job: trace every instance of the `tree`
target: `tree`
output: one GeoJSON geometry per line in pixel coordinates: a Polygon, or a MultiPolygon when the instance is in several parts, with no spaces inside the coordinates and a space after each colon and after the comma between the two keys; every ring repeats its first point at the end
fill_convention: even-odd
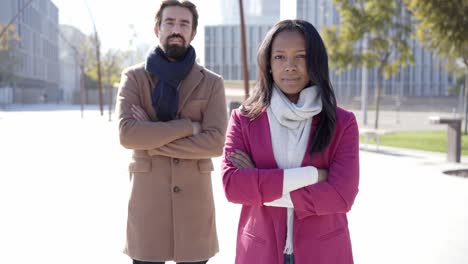
{"type": "Polygon", "coordinates": [[[402,12],[403,5],[402,0],[389,1],[373,0],[334,0],[335,5],[339,13],[341,22],[339,26],[328,26],[323,29],[323,35],[329,52],[331,67],[340,73],[352,67],[376,68],[378,75],[378,85],[375,89],[375,107],[376,111],[374,129],[378,128],[381,91],[383,88],[384,78],[387,79],[391,76],[399,73],[400,69],[409,63],[414,61],[408,41],[411,30],[410,16],[402,12]]]}
{"type": "MultiPolygon", "coordinates": [[[[119,81],[121,72],[123,68],[125,60],[128,58],[130,51],[123,51],[110,49],[105,52],[101,59],[101,68],[103,76],[103,82],[104,86],[114,85],[113,84],[119,81]]],[[[82,55],[84,59],[85,63],[84,69],[87,76],[95,83],[91,88],[97,89],[98,73],[98,66],[95,54],[95,47],[91,40],[87,40],[81,48],[82,55]]]]}
{"type": "Polygon", "coordinates": [[[440,56],[448,59],[448,64],[452,66],[459,65],[459,67],[464,68],[465,76],[465,130],[465,134],[467,134],[468,104],[468,24],[467,16],[468,12],[468,0],[457,1],[435,0],[404,0],[409,9],[417,20],[416,29],[416,37],[429,48],[434,51],[440,56]]]}
{"type": "Polygon", "coordinates": [[[122,52],[118,50],[111,50],[113,49],[107,51],[104,55],[102,59],[102,67],[104,75],[104,83],[107,88],[108,94],[109,117],[109,121],[111,121],[111,117],[113,101],[113,88],[115,83],[119,82],[121,73],[123,69],[123,64],[127,57],[128,59],[128,52],[122,52]]]}
{"type": "Polygon", "coordinates": [[[14,73],[19,62],[17,57],[15,57],[12,51],[14,45],[20,40],[16,32],[16,27],[13,25],[8,26],[6,25],[0,24],[0,31],[4,33],[0,37],[0,86],[5,85],[10,86],[14,83],[16,78],[14,73]]]}

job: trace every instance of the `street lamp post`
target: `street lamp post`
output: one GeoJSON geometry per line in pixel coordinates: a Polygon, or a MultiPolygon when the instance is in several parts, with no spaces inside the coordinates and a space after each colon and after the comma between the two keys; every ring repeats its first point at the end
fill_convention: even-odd
{"type": "Polygon", "coordinates": [[[243,9],[243,1],[239,0],[240,16],[240,21],[241,37],[242,57],[242,63],[243,73],[244,85],[245,98],[246,100],[249,96],[249,76],[248,72],[247,55],[246,45],[245,28],[244,18],[243,9]]]}

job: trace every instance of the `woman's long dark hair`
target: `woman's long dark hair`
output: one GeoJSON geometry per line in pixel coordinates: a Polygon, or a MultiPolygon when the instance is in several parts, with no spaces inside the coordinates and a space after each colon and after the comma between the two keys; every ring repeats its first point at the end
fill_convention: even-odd
{"type": "Polygon", "coordinates": [[[278,34],[283,31],[296,31],[300,33],[304,36],[306,48],[306,63],[309,76],[311,83],[318,87],[322,102],[322,110],[319,114],[319,122],[313,134],[311,143],[310,154],[317,152],[322,152],[330,143],[336,124],[336,99],[329,77],[328,57],[324,43],[318,32],[313,25],[306,21],[302,20],[283,20],[274,25],[268,32],[259,49],[257,57],[258,69],[258,77],[256,85],[252,95],[243,103],[244,112],[252,119],[257,117],[270,103],[272,92],[273,78],[270,72],[271,51],[273,41],[278,34]]]}

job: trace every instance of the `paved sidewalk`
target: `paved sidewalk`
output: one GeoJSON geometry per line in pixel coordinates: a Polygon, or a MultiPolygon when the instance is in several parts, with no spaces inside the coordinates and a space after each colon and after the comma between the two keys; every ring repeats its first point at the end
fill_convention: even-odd
{"type": "MultiPolygon", "coordinates": [[[[85,119],[80,118],[79,110],[38,112],[18,111],[0,113],[0,206],[2,213],[0,220],[0,263],[42,263],[59,264],[66,258],[68,263],[99,263],[128,264],[130,260],[120,252],[124,243],[128,181],[127,162],[129,153],[121,148],[118,143],[116,122],[107,122],[107,116],[100,117],[96,110],[85,112],[85,119]]],[[[420,264],[468,264],[468,179],[442,174],[445,169],[468,168],[468,160],[464,157],[461,164],[447,163],[444,154],[380,147],[378,152],[373,146],[361,148],[361,170],[360,191],[349,217],[349,221],[356,264],[420,264]]],[[[233,264],[235,248],[235,237],[240,206],[226,202],[223,192],[220,171],[220,158],[216,158],[213,182],[220,247],[220,253],[210,260],[210,264],[233,264]]]]}

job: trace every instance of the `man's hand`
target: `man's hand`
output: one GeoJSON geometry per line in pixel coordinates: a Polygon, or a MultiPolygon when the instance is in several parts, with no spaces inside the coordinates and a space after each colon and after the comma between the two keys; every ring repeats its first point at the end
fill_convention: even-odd
{"type": "Polygon", "coordinates": [[[201,133],[201,124],[198,122],[192,122],[193,134],[193,135],[197,135],[197,134],[201,133]]]}
{"type": "Polygon", "coordinates": [[[239,169],[246,168],[255,168],[255,164],[252,161],[248,154],[239,150],[236,151],[231,153],[230,152],[229,159],[235,167],[239,169]]]}
{"type": "Polygon", "coordinates": [[[131,109],[133,114],[132,113],[133,118],[134,118],[138,121],[150,121],[150,119],[148,115],[140,106],[136,105],[132,105],[131,109]]]}

